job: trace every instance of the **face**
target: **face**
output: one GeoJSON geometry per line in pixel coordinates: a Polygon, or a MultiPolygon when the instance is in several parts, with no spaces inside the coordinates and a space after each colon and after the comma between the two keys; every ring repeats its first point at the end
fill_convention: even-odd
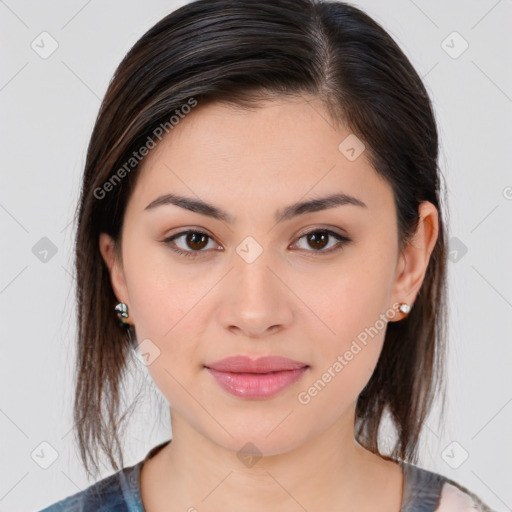
{"type": "Polygon", "coordinates": [[[404,318],[396,309],[396,302],[414,302],[433,243],[425,243],[419,257],[399,255],[396,216],[392,189],[372,168],[364,151],[356,158],[359,147],[350,152],[349,130],[333,125],[319,100],[269,100],[251,112],[216,103],[196,107],[145,159],[126,210],[122,234],[122,262],[112,258],[112,240],[103,233],[99,245],[111,271],[111,279],[117,298],[127,303],[139,343],[144,343],[151,376],[172,407],[193,429],[218,445],[235,451],[250,441],[265,455],[284,453],[345,422],[375,367],[382,347],[387,322],[404,318]],[[210,369],[221,359],[240,355],[252,358],[279,356],[301,363],[296,370],[272,367],[275,374],[250,375],[210,369]],[[213,206],[190,211],[184,202],[153,202],[169,193],[213,206]],[[295,209],[292,205],[336,195],[339,199],[295,209]]]}

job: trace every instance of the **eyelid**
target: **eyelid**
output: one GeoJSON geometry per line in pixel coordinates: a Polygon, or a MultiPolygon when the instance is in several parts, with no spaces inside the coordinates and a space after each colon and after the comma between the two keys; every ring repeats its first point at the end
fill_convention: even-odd
{"type": "Polygon", "coordinates": [[[298,235],[296,235],[297,239],[302,237],[313,232],[322,231],[328,232],[348,239],[348,234],[342,229],[338,227],[329,225],[319,225],[315,224],[307,226],[300,231],[298,235]],[[342,232],[337,232],[336,230],[340,231],[342,232]]]}

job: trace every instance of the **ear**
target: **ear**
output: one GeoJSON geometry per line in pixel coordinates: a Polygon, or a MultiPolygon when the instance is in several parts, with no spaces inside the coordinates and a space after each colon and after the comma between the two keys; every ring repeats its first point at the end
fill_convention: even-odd
{"type": "MultiPolygon", "coordinates": [[[[419,206],[419,219],[417,229],[411,241],[405,246],[400,255],[397,265],[395,282],[393,288],[392,303],[406,303],[412,306],[423,283],[431,254],[434,249],[438,237],[439,229],[439,221],[438,212],[435,206],[428,201],[424,201],[419,206]]],[[[401,320],[404,316],[400,311],[397,320],[401,320]]]]}
{"type": "Polygon", "coordinates": [[[106,233],[100,233],[99,240],[99,248],[102,256],[110,272],[110,279],[113,291],[118,300],[125,303],[129,306],[129,297],[122,265],[120,258],[116,251],[116,244],[113,238],[106,233]]]}

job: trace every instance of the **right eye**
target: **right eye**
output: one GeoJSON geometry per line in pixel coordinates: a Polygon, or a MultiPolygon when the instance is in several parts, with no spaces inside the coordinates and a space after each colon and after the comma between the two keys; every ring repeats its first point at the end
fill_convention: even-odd
{"type": "Polygon", "coordinates": [[[164,240],[164,243],[169,244],[171,249],[175,252],[186,257],[197,257],[199,252],[205,252],[203,249],[208,246],[208,240],[214,241],[210,236],[203,232],[195,230],[187,230],[171,236],[164,240]],[[178,245],[177,241],[180,241],[178,245]]]}

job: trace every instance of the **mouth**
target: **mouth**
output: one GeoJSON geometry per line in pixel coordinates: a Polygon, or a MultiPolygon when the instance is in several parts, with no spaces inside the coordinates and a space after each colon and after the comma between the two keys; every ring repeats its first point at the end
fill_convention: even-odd
{"type": "Polygon", "coordinates": [[[204,366],[221,388],[235,396],[248,399],[264,399],[269,398],[295,383],[309,367],[307,364],[278,356],[271,356],[259,358],[254,360],[246,356],[234,356],[204,366]]]}

